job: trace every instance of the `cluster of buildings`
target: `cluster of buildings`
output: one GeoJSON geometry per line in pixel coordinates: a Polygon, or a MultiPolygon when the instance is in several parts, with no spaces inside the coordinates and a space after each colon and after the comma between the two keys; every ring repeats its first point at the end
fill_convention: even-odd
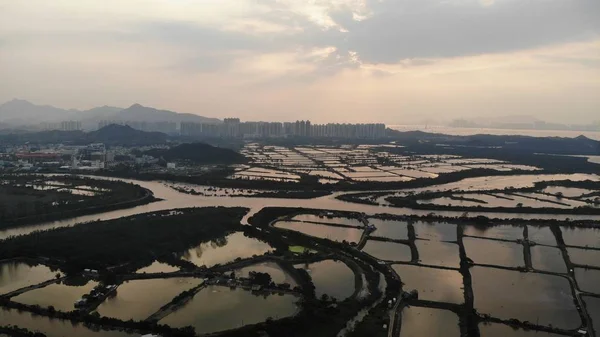
{"type": "MultiPolygon", "coordinates": [[[[183,136],[198,137],[245,138],[299,137],[340,138],[375,139],[385,137],[386,125],[381,123],[363,124],[342,124],[338,123],[320,124],[313,124],[308,120],[301,120],[293,122],[275,122],[249,121],[243,122],[238,118],[225,118],[222,123],[183,122],[179,123],[167,121],[157,121],[153,122],[143,121],[111,120],[101,120],[96,127],[100,129],[112,124],[129,126],[135,129],[148,132],[159,132],[174,135],[178,134],[183,136]]],[[[59,123],[45,123],[43,128],[47,130],[56,130],[69,131],[82,130],[82,123],[78,121],[64,121],[59,123]]]]}
{"type": "Polygon", "coordinates": [[[184,136],[198,136],[215,137],[238,138],[259,138],[282,137],[292,137],[296,136],[305,137],[336,138],[346,138],[375,139],[385,137],[385,132],[386,128],[385,124],[340,124],[336,123],[322,124],[313,124],[309,121],[283,122],[241,122],[239,118],[226,118],[222,124],[215,124],[188,122],[181,122],[180,134],[184,136]]]}
{"type": "Polygon", "coordinates": [[[45,122],[46,123],[41,123],[41,128],[44,130],[50,130],[73,131],[79,131],[83,130],[82,123],[81,121],[69,120],[70,121],[65,121],[53,123],[45,122]]]}

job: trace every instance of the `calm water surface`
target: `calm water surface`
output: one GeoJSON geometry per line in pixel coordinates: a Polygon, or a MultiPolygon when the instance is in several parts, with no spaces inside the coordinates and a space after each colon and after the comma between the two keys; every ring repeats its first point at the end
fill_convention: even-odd
{"type": "Polygon", "coordinates": [[[460,266],[459,246],[457,244],[451,243],[432,241],[416,240],[416,244],[419,255],[419,261],[424,264],[437,266],[441,266],[459,268],[460,266]]]}
{"type": "Polygon", "coordinates": [[[530,247],[532,263],[533,268],[537,270],[544,271],[559,273],[567,273],[567,268],[565,262],[560,249],[552,247],[540,246],[534,246],[530,247]]]}
{"type": "Polygon", "coordinates": [[[274,226],[278,228],[282,228],[299,232],[316,237],[342,242],[343,241],[358,243],[362,235],[363,231],[355,228],[349,228],[315,224],[305,222],[283,221],[279,221],[274,226]]]}
{"type": "Polygon", "coordinates": [[[130,319],[137,320],[144,320],[156,312],[164,305],[170,302],[177,295],[202,283],[202,279],[192,278],[170,278],[168,279],[134,280],[125,283],[119,286],[115,297],[109,297],[97,308],[97,312],[102,316],[121,319],[126,321],[130,319]]]}
{"type": "Polygon", "coordinates": [[[368,219],[369,223],[373,225],[378,229],[370,235],[400,240],[404,240],[408,239],[408,235],[407,222],[403,221],[384,220],[378,219],[368,219]]]}
{"type": "Polygon", "coordinates": [[[33,315],[27,312],[18,312],[17,310],[0,308],[0,323],[8,322],[13,325],[33,331],[38,331],[43,333],[49,337],[70,337],[74,336],[81,337],[132,337],[137,335],[128,334],[124,332],[116,331],[108,331],[102,330],[98,331],[94,331],[81,324],[74,325],[70,321],[66,321],[55,319],[50,319],[46,317],[33,315]]]}
{"type": "Polygon", "coordinates": [[[473,236],[491,238],[503,239],[508,240],[512,240],[523,239],[523,227],[512,226],[508,225],[500,225],[496,226],[484,227],[466,226],[464,233],[466,235],[473,236]]]}
{"type": "Polygon", "coordinates": [[[596,294],[600,294],[600,270],[596,270],[579,268],[575,268],[575,277],[579,286],[580,290],[596,294]]]}
{"type": "Polygon", "coordinates": [[[479,326],[480,333],[480,337],[558,337],[563,335],[559,335],[545,332],[537,331],[530,331],[519,329],[515,329],[512,327],[507,325],[494,323],[481,323],[479,326]]]}
{"type": "Polygon", "coordinates": [[[296,283],[285,271],[281,269],[277,263],[271,262],[264,262],[239,269],[235,271],[236,277],[248,277],[251,271],[264,273],[268,273],[273,281],[277,284],[287,283],[294,287],[296,283]]]}
{"type": "Polygon", "coordinates": [[[196,247],[192,248],[183,254],[182,258],[199,266],[204,265],[208,267],[233,261],[237,258],[249,258],[255,255],[262,255],[267,252],[271,251],[271,247],[266,243],[253,238],[246,237],[242,232],[236,232],[225,237],[213,240],[209,242],[202,243],[196,247]]]}
{"type": "Polygon", "coordinates": [[[460,304],[464,303],[463,281],[463,277],[458,271],[429,268],[407,265],[401,265],[393,265],[393,269],[397,272],[404,284],[403,290],[409,292],[414,289],[418,290],[419,295],[419,299],[434,301],[460,304]]]}
{"type": "Polygon", "coordinates": [[[464,237],[463,242],[467,256],[477,264],[499,265],[509,267],[519,267],[525,265],[524,258],[524,249],[521,244],[491,240],[467,237],[464,237]]]}
{"type": "Polygon", "coordinates": [[[57,274],[44,265],[31,266],[22,262],[6,262],[4,263],[0,263],[0,294],[4,294],[26,287],[44,282],[54,278],[57,274]]]}
{"type": "Polygon", "coordinates": [[[416,237],[423,239],[439,241],[457,241],[457,228],[456,224],[443,223],[437,222],[424,222],[418,221],[413,223],[415,231],[416,237]]]}
{"type": "Polygon", "coordinates": [[[549,226],[548,227],[526,226],[528,227],[528,240],[539,244],[543,244],[547,245],[556,246],[557,244],[556,239],[549,226]]]}
{"type": "Polygon", "coordinates": [[[178,327],[193,326],[198,334],[228,330],[250,324],[254,324],[266,321],[270,317],[274,319],[278,319],[294,315],[298,309],[295,303],[299,300],[291,295],[281,295],[257,296],[248,291],[240,289],[232,289],[225,287],[209,286],[198,293],[183,307],[163,319],[158,323],[178,327]]]}
{"type": "Polygon", "coordinates": [[[600,267],[600,250],[595,250],[575,248],[571,247],[567,248],[568,254],[572,263],[582,265],[586,265],[591,266],[600,267]]]}
{"type": "Polygon", "coordinates": [[[411,261],[412,256],[411,251],[409,246],[401,243],[372,240],[368,240],[363,250],[363,251],[372,256],[376,258],[381,260],[396,261],[407,262],[411,261]]]}
{"type": "Polygon", "coordinates": [[[460,337],[459,319],[457,315],[450,311],[438,309],[421,307],[412,307],[407,307],[402,310],[402,317],[400,337],[418,337],[422,336],[435,337],[460,337]]]}
{"type": "MultiPolygon", "coordinates": [[[[178,192],[159,181],[145,181],[99,177],[93,177],[99,179],[118,180],[137,184],[154,192],[154,196],[164,200],[157,202],[122,210],[111,211],[99,214],[76,217],[69,219],[10,229],[0,231],[0,240],[13,235],[23,235],[28,234],[35,230],[41,230],[59,227],[72,226],[76,223],[99,220],[108,220],[143,213],[177,208],[192,207],[220,206],[233,207],[249,207],[253,213],[265,207],[299,207],[332,210],[363,212],[367,214],[385,213],[399,215],[427,215],[432,211],[367,205],[344,202],[336,199],[337,195],[346,193],[335,193],[331,195],[312,199],[247,198],[243,197],[220,197],[196,196],[178,192]]],[[[502,186],[515,186],[517,182],[532,185],[533,181],[546,180],[563,180],[567,179],[576,180],[600,180],[600,176],[596,175],[575,174],[571,175],[542,175],[538,174],[508,177],[497,177],[471,178],[458,182],[415,190],[427,190],[438,189],[445,190],[459,188],[471,188],[475,186],[481,188],[490,188],[490,184],[502,186]]],[[[574,220],[591,219],[596,219],[600,220],[600,216],[590,215],[531,214],[523,213],[469,212],[469,216],[485,215],[491,218],[553,219],[564,219],[569,218],[574,220]]],[[[434,214],[452,217],[461,216],[464,212],[441,211],[434,214]]]]}
{"type": "Polygon", "coordinates": [[[156,261],[155,260],[152,264],[146,267],[138,269],[135,273],[168,273],[178,271],[179,269],[178,267],[172,266],[168,264],[156,261]]]}
{"type": "Polygon", "coordinates": [[[75,301],[81,299],[83,295],[88,294],[98,283],[94,281],[84,281],[84,284],[76,286],[77,285],[52,284],[45,287],[26,292],[18,296],[12,298],[12,301],[30,305],[38,305],[42,307],[47,307],[52,306],[56,309],[62,311],[72,311],[75,309],[74,305],[75,301]]]}
{"type": "Polygon", "coordinates": [[[355,274],[346,264],[340,261],[326,260],[319,262],[310,264],[296,265],[295,267],[307,270],[315,286],[316,295],[319,299],[323,294],[327,294],[330,297],[334,297],[339,300],[343,300],[352,295],[356,289],[355,274]]]}
{"type": "Polygon", "coordinates": [[[587,311],[590,316],[592,320],[592,325],[594,326],[594,330],[596,334],[600,333],[600,298],[585,296],[581,298],[583,298],[587,311]]]}
{"type": "Polygon", "coordinates": [[[300,214],[302,215],[297,215],[292,218],[292,220],[300,221],[304,221],[324,223],[338,224],[362,227],[363,223],[359,220],[350,218],[342,217],[321,217],[316,215],[310,214],[300,214]]]}
{"type": "Polygon", "coordinates": [[[566,278],[557,276],[531,273],[524,273],[499,269],[475,266],[471,270],[475,300],[474,305],[478,312],[488,314],[498,318],[505,319],[515,318],[522,321],[539,322],[540,325],[553,326],[565,329],[576,329],[582,324],[577,310],[574,304],[569,282],[566,278]]]}
{"type": "Polygon", "coordinates": [[[575,246],[587,247],[600,248],[600,228],[575,228],[561,227],[562,234],[564,241],[566,245],[575,246]]]}

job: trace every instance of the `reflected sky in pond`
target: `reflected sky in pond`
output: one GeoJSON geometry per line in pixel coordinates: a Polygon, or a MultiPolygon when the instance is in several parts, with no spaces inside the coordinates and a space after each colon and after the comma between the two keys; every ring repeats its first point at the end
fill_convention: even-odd
{"type": "Polygon", "coordinates": [[[240,289],[231,289],[227,287],[209,286],[195,295],[193,299],[173,313],[160,320],[158,324],[165,324],[175,327],[193,326],[197,334],[201,334],[227,330],[250,324],[254,324],[266,321],[270,317],[274,319],[278,319],[294,315],[297,310],[296,303],[299,299],[291,295],[255,295],[248,291],[240,289]]]}
{"type": "Polygon", "coordinates": [[[373,219],[369,219],[369,223],[373,225],[378,229],[370,235],[376,236],[399,240],[408,240],[408,235],[407,222],[403,221],[384,220],[371,218],[373,219]]]}
{"type": "Polygon", "coordinates": [[[262,255],[272,249],[268,244],[258,240],[244,236],[243,232],[236,232],[225,237],[206,242],[188,250],[183,254],[182,258],[199,266],[205,266],[209,267],[218,264],[222,264],[233,261],[237,258],[249,258],[255,255],[262,255]]]}
{"type": "Polygon", "coordinates": [[[512,226],[508,225],[499,225],[495,226],[483,227],[469,226],[465,226],[464,234],[466,235],[473,236],[511,240],[523,239],[523,227],[512,226]]]}
{"type": "Polygon", "coordinates": [[[299,232],[320,238],[328,239],[332,241],[338,241],[340,242],[345,241],[358,243],[362,235],[363,231],[355,228],[348,228],[302,222],[286,221],[280,221],[275,224],[275,227],[282,228],[299,232]]]}
{"type": "Polygon", "coordinates": [[[38,305],[42,307],[46,307],[53,306],[56,310],[63,311],[72,311],[75,309],[74,305],[75,301],[79,300],[83,295],[88,294],[98,283],[94,281],[85,282],[83,285],[77,285],[53,284],[27,292],[12,298],[12,301],[30,305],[38,305]]]}
{"type": "Polygon", "coordinates": [[[168,264],[156,261],[153,262],[153,263],[148,266],[141,268],[136,271],[136,273],[168,273],[178,271],[179,269],[178,267],[172,266],[168,264]]]}
{"type": "Polygon", "coordinates": [[[94,331],[86,327],[82,324],[73,325],[70,321],[54,319],[50,319],[46,317],[34,315],[27,312],[18,312],[17,310],[7,309],[0,307],[0,323],[8,322],[13,325],[33,331],[38,331],[43,333],[48,337],[64,337],[68,336],[85,337],[132,337],[136,335],[118,331],[105,331],[107,330],[94,331]]]}
{"type": "Polygon", "coordinates": [[[404,244],[393,242],[382,241],[372,240],[368,240],[363,250],[366,253],[378,259],[384,260],[408,262],[411,261],[411,251],[409,246],[404,244]]]}
{"type": "Polygon", "coordinates": [[[579,228],[561,227],[563,239],[566,245],[575,246],[600,248],[600,229],[596,228],[579,228]]]}
{"type": "Polygon", "coordinates": [[[236,277],[248,277],[251,271],[264,273],[268,273],[276,284],[287,283],[294,287],[296,283],[288,274],[281,269],[277,263],[273,262],[264,262],[239,269],[235,271],[236,277]]]}
{"type": "Polygon", "coordinates": [[[515,318],[524,321],[537,322],[541,325],[547,326],[551,325],[565,329],[576,329],[582,324],[577,310],[574,304],[569,282],[566,278],[558,276],[530,273],[482,267],[472,267],[471,271],[473,288],[475,299],[475,309],[482,314],[489,314],[496,318],[507,319],[515,318]]]}
{"type": "Polygon", "coordinates": [[[600,298],[585,296],[581,298],[583,298],[587,311],[591,318],[595,333],[597,336],[600,332],[600,298]]]}
{"type": "Polygon", "coordinates": [[[580,268],[575,268],[575,277],[579,286],[580,290],[596,294],[600,294],[600,270],[596,270],[580,268]]]}
{"type": "Polygon", "coordinates": [[[0,294],[4,294],[26,287],[44,282],[54,278],[56,274],[47,267],[43,265],[31,266],[25,263],[19,262],[6,262],[4,263],[0,263],[0,294]]]}
{"type": "Polygon", "coordinates": [[[575,248],[569,247],[567,249],[571,262],[575,264],[591,266],[600,267],[600,250],[595,250],[575,248]]]}
{"type": "Polygon", "coordinates": [[[468,257],[477,264],[497,265],[511,267],[525,266],[523,246],[519,244],[511,242],[506,242],[475,238],[466,237],[462,239],[468,257]]]}
{"type": "Polygon", "coordinates": [[[415,231],[416,237],[418,238],[437,241],[457,241],[457,228],[456,224],[443,223],[437,222],[426,222],[418,221],[413,223],[415,231]]]}
{"type": "Polygon", "coordinates": [[[430,308],[409,306],[403,309],[401,326],[400,337],[418,337],[422,336],[433,337],[460,337],[459,318],[455,313],[445,310],[430,308]]]}
{"type": "Polygon", "coordinates": [[[419,299],[434,301],[460,304],[464,303],[463,281],[463,277],[458,271],[429,268],[410,265],[403,265],[397,264],[392,267],[398,274],[404,284],[403,290],[409,292],[415,288],[419,294],[419,299]]]}
{"type": "Polygon", "coordinates": [[[202,279],[194,278],[170,278],[166,279],[135,280],[127,282],[119,286],[116,293],[116,296],[107,298],[96,310],[101,316],[110,317],[126,320],[144,320],[157,311],[164,305],[170,302],[176,296],[185,291],[197,286],[202,283],[202,279]]]}
{"type": "Polygon", "coordinates": [[[419,255],[419,262],[423,264],[448,267],[459,268],[460,266],[459,246],[457,244],[444,242],[432,241],[416,240],[415,242],[419,255]]]}
{"type": "Polygon", "coordinates": [[[558,273],[566,273],[567,269],[562,253],[560,249],[554,247],[538,246],[533,246],[529,248],[531,252],[532,265],[534,269],[542,271],[546,271],[558,273]]]}
{"type": "Polygon", "coordinates": [[[563,335],[554,334],[541,331],[534,331],[530,330],[516,329],[510,326],[502,324],[494,323],[481,323],[479,326],[480,333],[480,337],[559,337],[563,335]]]}
{"type": "Polygon", "coordinates": [[[306,265],[306,264],[297,265],[294,267],[299,268],[306,269],[309,273],[315,286],[316,295],[319,299],[324,293],[339,300],[345,299],[354,293],[356,285],[354,272],[344,263],[340,261],[326,260],[324,261],[318,262],[306,265]]]}
{"type": "Polygon", "coordinates": [[[555,237],[550,228],[551,227],[544,227],[528,226],[528,236],[529,240],[538,244],[543,244],[547,245],[556,246],[557,244],[555,237]]]}

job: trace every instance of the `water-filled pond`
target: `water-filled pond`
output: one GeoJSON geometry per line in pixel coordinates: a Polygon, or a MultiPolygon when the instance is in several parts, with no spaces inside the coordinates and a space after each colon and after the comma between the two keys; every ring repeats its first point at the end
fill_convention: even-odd
{"type": "Polygon", "coordinates": [[[345,217],[331,216],[322,216],[311,214],[300,214],[302,215],[297,215],[292,218],[292,220],[299,221],[303,221],[323,223],[337,224],[353,226],[363,226],[363,223],[357,219],[349,218],[345,217]]]}
{"type": "Polygon", "coordinates": [[[304,222],[286,221],[280,221],[275,224],[275,227],[280,228],[297,231],[308,235],[340,242],[344,241],[356,243],[360,241],[363,231],[355,228],[339,227],[326,225],[322,225],[304,222]]]}
{"type": "Polygon", "coordinates": [[[439,241],[457,241],[457,228],[456,224],[445,223],[441,222],[426,222],[418,221],[413,223],[415,231],[416,237],[423,239],[439,241]]]}
{"type": "Polygon", "coordinates": [[[169,273],[174,272],[179,270],[179,268],[168,264],[156,261],[153,262],[148,266],[141,268],[136,271],[136,273],[169,273]]]}
{"type": "Polygon", "coordinates": [[[64,320],[52,319],[42,316],[34,315],[28,312],[19,312],[13,309],[7,309],[0,307],[0,322],[7,322],[11,325],[13,325],[33,331],[38,331],[43,333],[49,337],[63,337],[67,336],[88,337],[132,337],[137,335],[130,334],[120,331],[105,331],[107,330],[94,331],[86,327],[82,324],[74,324],[69,321],[64,320]]]}
{"type": "Polygon", "coordinates": [[[363,250],[366,253],[376,258],[381,260],[398,261],[407,262],[411,261],[411,251],[409,246],[404,244],[393,242],[373,240],[368,240],[363,250]]]}
{"type": "Polygon", "coordinates": [[[575,268],[575,277],[579,286],[580,290],[596,294],[600,294],[600,270],[596,270],[579,268],[575,268]]]}
{"type": "Polygon", "coordinates": [[[324,294],[326,294],[330,297],[334,297],[338,300],[343,300],[350,296],[354,293],[356,285],[355,274],[346,264],[340,261],[328,260],[309,264],[296,265],[295,267],[307,270],[315,287],[316,296],[319,298],[324,294]]]}
{"type": "Polygon", "coordinates": [[[202,283],[202,279],[192,278],[170,278],[166,279],[134,280],[120,285],[117,290],[116,296],[107,298],[103,303],[98,306],[97,311],[101,316],[117,318],[125,321],[130,319],[137,320],[144,320],[156,312],[164,305],[168,303],[176,296],[185,291],[197,286],[202,283]]]}
{"type": "Polygon", "coordinates": [[[46,266],[42,265],[31,266],[22,262],[5,262],[0,264],[0,294],[5,294],[26,287],[38,284],[54,278],[56,273],[46,266]]]}
{"type": "Polygon", "coordinates": [[[532,226],[527,226],[528,230],[528,237],[529,241],[536,242],[534,243],[555,246],[557,245],[556,239],[550,228],[546,226],[542,227],[532,226]]]}
{"type": "Polygon", "coordinates": [[[460,266],[459,245],[452,243],[433,241],[417,240],[415,242],[419,256],[419,262],[429,265],[459,268],[460,266]]]}
{"type": "Polygon", "coordinates": [[[248,277],[251,271],[264,273],[268,273],[271,277],[272,281],[278,284],[287,283],[294,287],[296,283],[291,276],[281,269],[277,263],[271,262],[265,262],[249,266],[236,270],[235,271],[236,277],[248,277]]]}
{"type": "Polygon", "coordinates": [[[496,323],[481,323],[479,326],[480,333],[480,337],[558,337],[563,335],[554,334],[541,331],[534,331],[530,330],[516,329],[510,326],[502,324],[496,323]]]}
{"type": "Polygon", "coordinates": [[[197,334],[201,334],[227,330],[237,328],[245,325],[263,322],[269,318],[278,319],[294,315],[297,310],[296,303],[299,299],[291,295],[255,295],[246,290],[215,286],[209,286],[198,293],[185,305],[159,321],[159,324],[166,324],[173,327],[180,327],[191,326],[195,328],[197,334]]]}
{"type": "Polygon", "coordinates": [[[524,258],[524,251],[522,245],[516,243],[499,241],[484,239],[465,237],[463,241],[467,256],[477,264],[496,265],[510,267],[519,267],[525,265],[524,258]]]}
{"type": "Polygon", "coordinates": [[[201,244],[184,252],[182,258],[199,266],[205,266],[209,267],[218,264],[222,264],[233,261],[237,258],[249,258],[255,255],[262,255],[271,250],[271,247],[266,243],[253,238],[246,237],[242,232],[237,232],[227,236],[207,242],[201,244]]]}
{"type": "Polygon", "coordinates": [[[600,228],[577,228],[561,227],[563,239],[566,245],[574,246],[589,247],[600,248],[600,228]]]}
{"type": "Polygon", "coordinates": [[[523,227],[514,226],[506,225],[498,225],[496,226],[484,227],[466,226],[464,233],[466,235],[480,237],[501,239],[508,240],[512,240],[523,239],[523,227]]]}
{"type": "Polygon", "coordinates": [[[474,305],[478,313],[489,314],[494,317],[505,319],[515,318],[524,321],[537,322],[541,325],[552,326],[565,329],[577,329],[581,324],[580,317],[574,303],[569,282],[565,277],[532,273],[528,273],[476,266],[470,269],[475,300],[474,305]]]}
{"type": "Polygon", "coordinates": [[[369,223],[377,228],[371,235],[376,236],[400,240],[404,240],[408,239],[408,234],[407,223],[404,221],[398,221],[377,219],[369,219],[369,223]]]}
{"type": "Polygon", "coordinates": [[[413,306],[402,309],[402,317],[400,337],[415,337],[419,336],[436,337],[460,337],[459,319],[457,315],[450,311],[438,309],[422,307],[416,307],[413,306]]]}
{"type": "Polygon", "coordinates": [[[595,250],[575,248],[569,247],[567,249],[571,262],[575,264],[591,266],[600,267],[600,250],[595,250]]]}
{"type": "Polygon", "coordinates": [[[410,265],[398,265],[393,265],[393,269],[398,273],[404,285],[403,287],[404,291],[410,291],[416,289],[419,294],[419,299],[441,302],[454,303],[459,304],[464,303],[463,278],[461,274],[457,271],[421,267],[410,265]]]}
{"type": "Polygon", "coordinates": [[[562,253],[560,249],[554,247],[538,246],[530,247],[532,263],[532,267],[537,270],[544,271],[559,273],[566,273],[567,269],[562,253]]]}
{"type": "Polygon", "coordinates": [[[587,296],[582,296],[583,300],[588,313],[592,319],[592,323],[594,327],[594,330],[596,334],[600,333],[600,298],[593,297],[587,296]]]}
{"type": "Polygon", "coordinates": [[[81,299],[83,295],[87,294],[99,283],[92,281],[83,280],[76,282],[80,284],[52,284],[45,287],[29,291],[12,298],[12,301],[30,305],[38,305],[42,307],[48,307],[53,306],[56,310],[68,312],[75,309],[74,305],[75,301],[81,299]]]}

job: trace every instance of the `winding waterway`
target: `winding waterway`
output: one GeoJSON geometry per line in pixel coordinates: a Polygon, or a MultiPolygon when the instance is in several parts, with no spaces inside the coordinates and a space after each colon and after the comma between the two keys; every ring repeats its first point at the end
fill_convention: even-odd
{"type": "MultiPolygon", "coordinates": [[[[144,181],[128,179],[97,177],[93,177],[99,179],[106,179],[117,180],[137,184],[152,191],[155,197],[163,200],[157,202],[125,209],[105,212],[97,214],[81,216],[68,219],[15,228],[0,230],[0,240],[12,236],[25,235],[37,230],[43,230],[60,227],[72,226],[78,223],[100,220],[107,220],[144,213],[178,208],[219,206],[232,207],[243,207],[251,209],[242,221],[246,225],[248,218],[265,207],[297,207],[330,210],[362,212],[369,214],[377,214],[384,213],[396,215],[425,215],[433,213],[440,216],[455,217],[463,216],[464,212],[456,211],[436,211],[411,209],[350,203],[336,199],[339,195],[358,192],[339,192],[326,196],[310,199],[296,199],[249,197],[197,196],[179,192],[160,181],[144,181]]],[[[429,187],[424,189],[446,190],[460,187],[465,188],[483,188],[483,186],[493,186],[497,189],[501,184],[514,186],[516,182],[521,186],[538,180],[542,177],[547,180],[565,179],[569,178],[573,180],[592,179],[600,180],[600,176],[590,175],[573,174],[573,175],[545,175],[514,176],[515,181],[507,181],[507,177],[468,178],[463,181],[429,187]]],[[[486,212],[481,213],[469,212],[469,216],[483,215],[491,218],[552,219],[591,220],[600,220],[600,215],[542,214],[486,212]]]]}

